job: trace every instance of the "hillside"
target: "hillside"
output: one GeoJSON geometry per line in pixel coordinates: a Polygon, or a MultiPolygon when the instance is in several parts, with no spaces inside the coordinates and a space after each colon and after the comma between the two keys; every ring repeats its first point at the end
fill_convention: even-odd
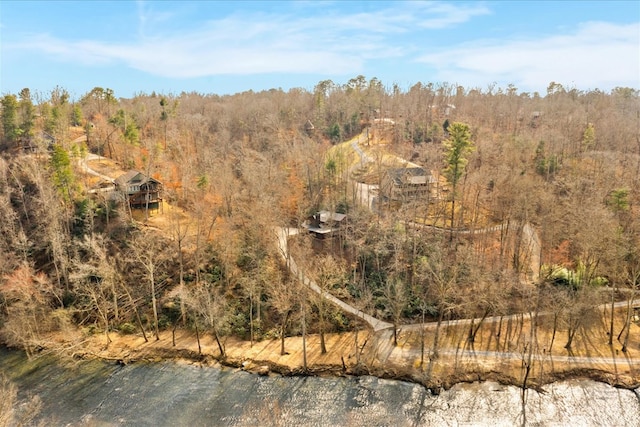
{"type": "Polygon", "coordinates": [[[141,95],[129,100],[109,97],[98,87],[73,103],[56,104],[58,98],[36,104],[22,98],[12,119],[24,131],[19,139],[3,129],[0,168],[0,215],[4,218],[0,243],[0,342],[34,353],[71,346],[75,354],[103,354],[95,348],[80,350],[98,337],[117,359],[124,357],[113,340],[117,333],[130,334],[117,340],[135,348],[162,347],[173,332],[193,357],[193,336],[200,337],[212,356],[237,365],[243,352],[296,373],[304,363],[300,341],[318,342],[321,348],[307,347],[307,365],[407,376],[430,385],[469,375],[501,375],[513,382],[545,382],[557,375],[590,372],[623,384],[636,383],[635,359],[638,348],[635,302],[640,276],[638,115],[640,104],[637,91],[623,87],[609,93],[557,89],[545,96],[416,85],[406,92],[389,92],[379,84],[357,87],[333,85],[331,92],[269,91],[221,97],[197,94],[141,95]],[[325,240],[300,231],[279,243],[277,229],[303,230],[322,212],[346,214],[344,223],[325,223],[325,240]],[[364,314],[392,327],[377,330],[364,314]],[[357,332],[361,355],[348,349],[357,332]],[[70,345],[56,341],[67,333],[70,345]]]}

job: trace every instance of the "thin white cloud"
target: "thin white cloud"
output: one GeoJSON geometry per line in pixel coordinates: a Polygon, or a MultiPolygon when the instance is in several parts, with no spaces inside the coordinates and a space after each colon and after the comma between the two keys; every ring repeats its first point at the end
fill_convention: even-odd
{"type": "Polygon", "coordinates": [[[13,46],[46,53],[61,61],[98,65],[123,63],[130,67],[164,77],[185,78],[227,74],[254,74],[276,72],[337,74],[360,73],[367,59],[396,57],[408,54],[414,48],[395,44],[392,37],[397,34],[408,33],[418,28],[441,28],[459,24],[477,15],[487,13],[483,6],[452,4],[403,2],[394,4],[392,8],[374,10],[370,12],[346,13],[318,11],[310,16],[257,13],[236,14],[210,21],[196,29],[174,29],[171,34],[150,23],[169,20],[170,14],[153,12],[147,3],[137,2],[137,15],[139,24],[138,35],[131,43],[114,43],[96,40],[68,41],[49,35],[40,35],[13,46]]]}
{"type": "Polygon", "coordinates": [[[481,3],[468,5],[436,2],[428,2],[426,3],[416,3],[416,5],[422,12],[420,16],[425,15],[427,16],[418,23],[420,27],[428,29],[442,29],[466,22],[477,16],[487,15],[491,13],[489,9],[481,3]]]}
{"type": "Polygon", "coordinates": [[[157,24],[161,24],[168,21],[173,15],[167,12],[157,12],[151,8],[149,2],[142,0],[137,0],[136,3],[137,7],[138,27],[138,34],[143,37],[145,36],[148,30],[148,27],[152,27],[157,24]]]}
{"type": "Polygon", "coordinates": [[[582,24],[574,33],[546,37],[533,40],[494,40],[477,42],[472,44],[449,48],[445,51],[423,55],[418,60],[438,70],[438,79],[456,83],[466,86],[481,86],[485,83],[497,82],[501,84],[513,83],[522,90],[541,90],[553,81],[566,85],[578,87],[607,89],[622,82],[633,87],[640,87],[640,23],[624,25],[596,22],[582,24]]]}

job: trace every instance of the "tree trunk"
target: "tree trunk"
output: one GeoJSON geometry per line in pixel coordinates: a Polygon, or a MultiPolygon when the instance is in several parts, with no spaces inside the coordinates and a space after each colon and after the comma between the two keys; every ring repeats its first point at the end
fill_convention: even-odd
{"type": "Polygon", "coordinates": [[[360,353],[358,339],[358,334],[359,330],[356,326],[354,337],[355,351],[356,359],[356,363],[359,364],[360,362],[360,353]]]}
{"type": "Polygon", "coordinates": [[[149,268],[150,278],[150,285],[151,289],[152,305],[154,321],[154,329],[156,340],[159,340],[159,328],[158,321],[157,302],[155,286],[155,280],[154,276],[153,267],[149,268]]]}
{"type": "MultiPolygon", "coordinates": [[[[455,194],[452,194],[452,203],[450,219],[450,230],[449,243],[452,244],[454,235],[454,229],[455,209],[455,194]]],[[[451,193],[455,193],[456,187],[455,189],[455,185],[454,185],[451,193]]]]}
{"type": "Polygon", "coordinates": [[[250,345],[252,348],[254,341],[254,334],[253,313],[253,292],[251,291],[249,292],[250,306],[249,314],[250,326],[250,345]]]}
{"type": "Polygon", "coordinates": [[[470,328],[469,332],[468,341],[473,344],[475,342],[476,336],[484,320],[485,320],[489,313],[486,309],[481,318],[478,322],[475,328],[474,327],[474,319],[471,320],[470,328]]]}
{"type": "Polygon", "coordinates": [[[141,318],[139,313],[138,308],[133,299],[129,291],[125,285],[123,284],[125,283],[120,283],[124,291],[128,298],[130,303],[134,310],[136,319],[136,323],[137,323],[143,336],[145,342],[148,342],[148,338],[147,338],[141,318]]]}
{"type": "MultiPolygon", "coordinates": [[[[623,331],[625,331],[625,336],[622,347],[622,351],[626,353],[627,352],[628,342],[630,331],[631,314],[633,310],[633,305],[635,297],[635,291],[633,291],[630,300],[628,300],[627,310],[627,314],[623,331]]],[[[620,340],[620,334],[617,339],[620,340]]]]}
{"type": "Polygon", "coordinates": [[[106,347],[108,347],[108,346],[112,341],[109,335],[109,323],[108,318],[106,318],[104,319],[105,323],[105,331],[106,343],[106,347]]]}
{"type": "Polygon", "coordinates": [[[176,346],[175,333],[177,326],[177,322],[174,322],[174,324],[172,330],[172,346],[174,347],[176,346]]]}
{"type": "Polygon", "coordinates": [[[320,325],[320,340],[321,350],[321,354],[326,354],[327,352],[325,341],[324,326],[324,321],[323,316],[321,316],[320,325]]]}
{"type": "Polygon", "coordinates": [[[420,334],[421,354],[421,358],[420,365],[422,371],[424,367],[425,343],[425,330],[424,332],[425,324],[425,310],[423,309],[421,315],[422,313],[422,322],[420,330],[420,334]]]}
{"type": "Polygon", "coordinates": [[[288,310],[285,314],[284,318],[281,325],[281,334],[280,332],[281,344],[280,355],[284,355],[286,354],[285,349],[285,342],[286,324],[288,320],[289,312],[288,310]]]}
{"type": "Polygon", "coordinates": [[[432,358],[435,358],[434,359],[438,357],[438,347],[440,330],[444,315],[444,310],[440,309],[439,312],[438,320],[436,326],[436,330],[434,336],[432,351],[432,358]]]}
{"type": "Polygon", "coordinates": [[[112,280],[112,284],[111,288],[113,300],[114,314],[114,318],[117,323],[119,320],[119,309],[115,284],[112,280]]]}
{"type": "Polygon", "coordinates": [[[302,334],[303,356],[303,368],[306,373],[307,370],[307,361],[306,340],[306,318],[305,320],[306,315],[306,311],[303,306],[302,311],[302,334]]]}
{"type": "Polygon", "coordinates": [[[613,290],[612,288],[611,303],[610,325],[609,334],[608,345],[611,346],[613,345],[614,323],[615,301],[615,293],[616,289],[615,284],[613,290]]]}
{"type": "Polygon", "coordinates": [[[224,347],[221,342],[219,336],[215,322],[212,319],[211,323],[211,327],[213,332],[214,338],[216,342],[220,352],[221,358],[226,358],[226,353],[224,347]]]}
{"type": "Polygon", "coordinates": [[[558,313],[554,313],[554,318],[553,327],[552,336],[550,344],[549,351],[551,353],[555,338],[555,337],[557,330],[558,317],[558,313]]]}
{"type": "Polygon", "coordinates": [[[397,340],[397,330],[398,330],[396,321],[394,317],[393,328],[393,342],[394,346],[396,346],[398,345],[397,340]]]}
{"type": "Polygon", "coordinates": [[[572,319],[570,319],[569,323],[568,334],[568,338],[567,342],[564,347],[566,349],[570,351],[572,347],[572,343],[576,333],[579,327],[579,321],[576,321],[572,319]]]}
{"type": "Polygon", "coordinates": [[[202,353],[198,327],[197,322],[197,320],[196,319],[194,326],[195,324],[195,330],[197,343],[198,349],[198,354],[201,355],[202,353]]]}
{"type": "Polygon", "coordinates": [[[181,317],[183,326],[186,326],[186,310],[183,293],[184,295],[184,256],[182,250],[182,243],[180,235],[178,238],[179,264],[179,286],[181,295],[180,298],[180,303],[181,317]]]}
{"type": "Polygon", "coordinates": [[[318,305],[319,317],[319,330],[320,338],[321,354],[326,354],[327,352],[325,341],[325,302],[324,291],[321,289],[320,297],[318,305]]]}

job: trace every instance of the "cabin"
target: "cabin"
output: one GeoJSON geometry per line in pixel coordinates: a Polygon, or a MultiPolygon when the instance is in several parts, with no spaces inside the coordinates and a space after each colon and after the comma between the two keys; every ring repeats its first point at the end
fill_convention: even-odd
{"type": "Polygon", "coordinates": [[[383,175],[380,188],[380,194],[387,200],[394,202],[406,202],[421,199],[425,199],[433,193],[437,186],[438,181],[431,173],[420,167],[407,167],[403,168],[388,169],[383,175]]]}
{"type": "Polygon", "coordinates": [[[124,199],[128,202],[131,209],[151,209],[158,210],[162,205],[162,198],[160,197],[162,189],[162,183],[137,171],[133,170],[121,176],[115,180],[116,191],[122,195],[124,199]]]}
{"type": "Polygon", "coordinates": [[[312,215],[303,225],[306,229],[316,237],[323,238],[332,237],[346,222],[346,214],[327,211],[319,211],[312,215]]]}
{"type": "Polygon", "coordinates": [[[311,134],[314,132],[315,128],[315,127],[311,121],[309,120],[307,120],[304,126],[305,131],[307,134],[311,134]]]}
{"type": "Polygon", "coordinates": [[[46,150],[50,151],[55,144],[56,140],[54,136],[44,131],[42,131],[32,136],[24,137],[20,139],[20,144],[24,152],[33,153],[46,150]]]}

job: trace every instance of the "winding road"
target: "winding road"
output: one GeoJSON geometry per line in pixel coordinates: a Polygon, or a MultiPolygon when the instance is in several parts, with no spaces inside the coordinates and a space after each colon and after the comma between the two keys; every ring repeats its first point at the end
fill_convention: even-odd
{"type": "MultiPolygon", "coordinates": [[[[287,265],[291,273],[312,290],[339,307],[346,312],[354,315],[360,318],[370,325],[375,332],[392,328],[392,324],[376,318],[356,308],[323,290],[311,279],[306,276],[302,270],[298,268],[297,264],[288,249],[289,246],[288,241],[289,237],[298,234],[300,230],[293,228],[285,228],[277,227],[275,230],[278,242],[279,251],[283,259],[287,265]]],[[[399,326],[399,329],[406,331],[414,331],[422,329],[428,330],[437,328],[437,322],[424,322],[426,323],[404,324],[399,326]]],[[[462,325],[476,324],[482,319],[478,318],[464,318],[466,319],[444,320],[441,323],[441,327],[462,325]]],[[[523,314],[518,313],[510,315],[486,317],[482,320],[483,324],[488,324],[503,321],[516,320],[523,314]]],[[[614,302],[614,308],[623,308],[627,306],[627,301],[614,302]]],[[[611,303],[606,303],[597,307],[600,309],[611,308],[611,303]]],[[[640,299],[634,302],[633,307],[640,307],[640,299]]],[[[542,316],[552,314],[547,312],[540,312],[537,316],[542,316]]]]}
{"type": "MultiPolygon", "coordinates": [[[[98,160],[107,159],[103,157],[96,154],[91,153],[87,153],[84,157],[79,159],[78,163],[82,171],[87,174],[98,177],[106,182],[109,182],[111,185],[97,189],[92,189],[87,192],[93,194],[97,193],[102,192],[106,193],[115,190],[115,180],[110,177],[100,173],[89,167],[88,162],[98,160]]],[[[72,140],[72,143],[76,144],[88,141],[86,134],[72,140]]]]}
{"type": "Polygon", "coordinates": [[[317,293],[322,297],[336,305],[346,312],[352,314],[368,323],[375,332],[390,328],[394,325],[378,319],[350,305],[327,292],[322,290],[315,282],[306,276],[298,267],[295,261],[288,251],[288,238],[292,235],[298,234],[298,230],[291,228],[276,228],[276,231],[280,252],[288,267],[291,273],[312,290],[317,293]]]}
{"type": "MultiPolygon", "coordinates": [[[[289,237],[299,233],[299,229],[276,227],[274,229],[278,244],[279,252],[291,273],[310,289],[337,306],[342,310],[359,318],[366,322],[375,333],[382,332],[377,338],[389,341],[391,334],[392,324],[376,318],[324,291],[298,267],[293,257],[289,252],[289,237]]],[[[537,359],[553,362],[581,363],[588,364],[608,364],[615,365],[619,362],[625,362],[631,365],[640,365],[640,360],[621,357],[555,356],[537,354],[537,359]]],[[[439,354],[470,358],[490,358],[494,360],[519,359],[523,357],[522,352],[507,352],[463,350],[439,349],[439,354]]],[[[525,224],[522,230],[532,254],[540,254],[540,243],[536,232],[530,224],[525,224]]],[[[113,179],[97,172],[88,166],[88,161],[100,159],[100,156],[90,154],[79,161],[84,172],[101,178],[112,183],[113,179]]],[[[438,322],[427,322],[423,323],[401,325],[399,329],[405,331],[429,330],[437,328],[438,322]]],[[[398,352],[400,357],[416,357],[420,350],[413,348],[408,349],[392,346],[387,354],[398,352]]],[[[440,327],[459,325],[468,325],[481,319],[462,319],[442,321],[440,327]]],[[[500,225],[477,230],[458,230],[457,232],[467,234],[481,233],[500,230],[506,225],[500,225]]],[[[488,317],[483,320],[484,324],[514,319],[522,314],[515,314],[508,316],[498,316],[488,317]]],[[[361,156],[361,162],[371,161],[356,144],[363,138],[362,134],[350,142],[361,156]]],[[[614,304],[617,309],[627,306],[628,301],[621,301],[614,304]]],[[[609,307],[612,304],[602,304],[600,308],[609,307]]],[[[632,306],[639,307],[640,301],[636,301],[632,306]]],[[[539,264],[539,258],[530,261],[539,264]]],[[[371,207],[371,200],[367,198],[369,207],[371,207]]],[[[543,316],[548,313],[538,313],[543,316]]]]}
{"type": "MultiPolygon", "coordinates": [[[[323,291],[315,282],[304,275],[295,262],[288,250],[288,237],[299,233],[297,229],[289,228],[276,228],[279,250],[289,269],[302,283],[339,307],[346,312],[350,313],[362,319],[370,325],[374,331],[378,331],[394,327],[392,324],[373,317],[339,299],[327,292],[323,291]]],[[[532,274],[532,282],[538,278],[540,262],[540,240],[534,228],[528,222],[523,225],[514,222],[478,229],[462,229],[453,231],[459,234],[479,234],[500,231],[507,227],[522,227],[524,250],[529,261],[532,274]]],[[[367,134],[364,132],[346,142],[354,149],[360,158],[360,167],[364,167],[374,160],[362,150],[359,144],[367,141],[367,134]]],[[[373,202],[372,194],[377,190],[377,186],[356,182],[361,203],[371,209],[373,202]]],[[[435,328],[437,322],[421,324],[402,325],[402,330],[418,330],[422,328],[435,328]]],[[[443,326],[449,325],[468,324],[472,322],[478,322],[479,319],[459,319],[441,322],[443,326]]],[[[485,318],[483,322],[489,323],[516,317],[518,314],[510,316],[497,316],[485,318]]],[[[427,225],[412,223],[416,226],[429,228],[449,233],[449,229],[427,225]]],[[[623,301],[616,306],[621,307],[627,303],[623,301]]]]}

